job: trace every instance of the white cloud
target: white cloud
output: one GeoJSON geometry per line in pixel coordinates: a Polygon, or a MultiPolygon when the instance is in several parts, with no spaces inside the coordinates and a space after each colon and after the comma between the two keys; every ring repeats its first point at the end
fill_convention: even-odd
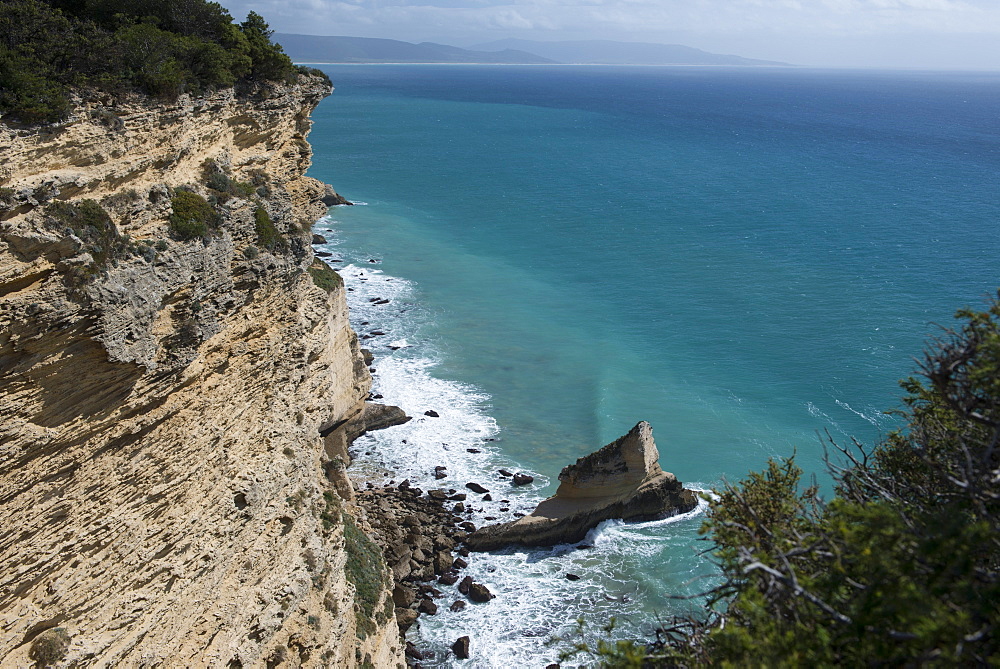
{"type": "MultiPolygon", "coordinates": [[[[608,39],[677,43],[749,56],[797,62],[808,62],[797,55],[826,44],[832,54],[846,40],[868,40],[873,46],[890,38],[911,36],[913,54],[919,56],[921,42],[932,44],[936,38],[961,47],[961,35],[977,36],[975,62],[981,62],[983,52],[992,53],[988,38],[996,35],[996,61],[1000,66],[1000,0],[286,0],[231,0],[224,3],[239,20],[250,8],[262,14],[278,32],[383,37],[413,41],[432,39],[462,46],[504,37],[550,40],[567,39],[608,39]]],[[[905,39],[895,44],[909,44],[905,39]]]]}

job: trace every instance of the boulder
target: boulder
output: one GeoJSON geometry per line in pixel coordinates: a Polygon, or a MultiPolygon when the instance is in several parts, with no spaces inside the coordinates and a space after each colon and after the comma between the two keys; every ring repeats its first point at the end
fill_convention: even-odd
{"type": "Polygon", "coordinates": [[[415,610],[408,608],[397,608],[395,610],[396,619],[400,630],[405,632],[408,628],[414,624],[419,616],[419,613],[415,610]]]}
{"type": "Polygon", "coordinates": [[[532,476],[521,473],[517,473],[513,475],[513,484],[517,486],[527,485],[531,483],[535,480],[532,476]]]}
{"type": "Polygon", "coordinates": [[[448,551],[439,551],[434,556],[433,561],[434,569],[436,574],[444,574],[451,570],[453,565],[453,559],[451,553],[448,551]]]}
{"type": "Polygon", "coordinates": [[[416,594],[412,589],[401,584],[397,584],[393,590],[392,597],[394,603],[396,607],[407,608],[416,601],[416,594]]]}
{"type": "Polygon", "coordinates": [[[638,521],[651,520],[689,511],[697,507],[697,494],[683,487],[673,474],[663,471],[658,464],[659,453],[653,440],[651,426],[644,421],[637,424],[628,434],[563,469],[559,476],[560,484],[555,495],[541,502],[533,512],[514,521],[480,528],[465,539],[469,549],[483,551],[494,550],[507,545],[544,546],[581,541],[591,529],[607,519],[618,519],[638,521]]]}
{"type": "Polygon", "coordinates": [[[469,659],[470,643],[470,636],[463,636],[456,640],[451,647],[452,650],[458,659],[469,659]]]}
{"type": "Polygon", "coordinates": [[[324,244],[328,241],[321,235],[314,233],[312,235],[312,244],[324,244]]]}
{"type": "Polygon", "coordinates": [[[490,491],[481,485],[475,482],[470,482],[466,484],[466,487],[474,492],[480,494],[487,493],[490,491]]]}
{"type": "Polygon", "coordinates": [[[325,185],[325,190],[324,194],[319,200],[328,207],[339,205],[352,205],[353,203],[348,201],[340,195],[329,185],[325,185]]]}
{"type": "Polygon", "coordinates": [[[476,582],[470,583],[468,595],[469,599],[475,602],[483,603],[489,601],[495,597],[485,585],[476,582]]]}
{"type": "Polygon", "coordinates": [[[405,647],[405,652],[404,650],[405,657],[415,659],[424,659],[423,653],[417,649],[415,645],[411,642],[407,640],[405,647]]]}
{"type": "Polygon", "coordinates": [[[457,612],[462,610],[466,608],[467,604],[464,600],[455,600],[449,608],[453,612],[457,612]]]}

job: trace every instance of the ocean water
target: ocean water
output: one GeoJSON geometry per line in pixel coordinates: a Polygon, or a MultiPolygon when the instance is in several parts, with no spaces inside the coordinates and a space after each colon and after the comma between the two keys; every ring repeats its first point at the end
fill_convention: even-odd
{"type": "MultiPolygon", "coordinates": [[[[925,341],[961,306],[981,306],[1000,284],[1000,75],[673,68],[378,65],[324,66],[338,90],[314,112],[312,174],[360,205],[334,208],[316,226],[349,286],[353,323],[375,355],[375,392],[406,409],[415,420],[355,442],[356,475],[457,489],[474,480],[490,488],[494,502],[476,502],[469,517],[476,525],[511,518],[554,492],[559,469],[647,420],[652,424],[664,467],[691,487],[706,489],[763,467],[769,457],[791,455],[828,490],[820,435],[873,442],[897,423],[885,411],[900,407],[897,380],[912,373],[925,341]],[[499,467],[532,473],[536,482],[517,490],[496,473],[499,467]],[[447,465],[449,478],[435,482],[432,470],[447,465]]],[[[423,616],[409,638],[435,656],[423,666],[546,666],[568,642],[595,635],[612,615],[619,635],[650,634],[658,615],[687,612],[697,601],[682,600],[711,584],[714,570],[698,537],[702,511],[642,525],[607,523],[579,547],[473,555],[468,572],[498,595],[492,602],[452,614],[453,589],[446,588],[439,616],[423,616]],[[465,633],[472,637],[472,659],[459,663],[446,649],[465,633]]]]}

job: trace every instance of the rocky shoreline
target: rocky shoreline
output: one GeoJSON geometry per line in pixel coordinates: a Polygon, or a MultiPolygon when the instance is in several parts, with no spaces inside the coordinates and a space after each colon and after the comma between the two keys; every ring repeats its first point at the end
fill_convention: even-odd
{"type": "MultiPolygon", "coordinates": [[[[422,615],[435,615],[444,605],[456,613],[470,605],[488,603],[494,596],[487,587],[462,574],[472,551],[490,551],[509,545],[548,546],[579,541],[601,521],[615,517],[634,520],[646,520],[687,512],[697,505],[697,496],[659,466],[657,451],[649,424],[642,421],[627,434],[564,469],[560,476],[562,483],[556,495],[541,502],[533,513],[510,522],[478,528],[467,518],[475,499],[469,495],[489,497],[489,490],[475,482],[468,482],[461,491],[453,488],[422,490],[406,480],[381,485],[369,480],[353,497],[392,575],[394,612],[409,667],[419,667],[422,659],[442,660],[404,640],[406,634],[422,615]],[[457,585],[458,596],[449,596],[437,587],[457,585]],[[551,514],[552,506],[567,507],[568,513],[551,514]]],[[[465,636],[455,639],[449,651],[459,659],[467,658],[474,640],[465,636]]],[[[530,477],[501,470],[497,474],[518,486],[515,476],[530,477]]],[[[444,466],[435,467],[435,479],[444,478],[444,466]]],[[[571,581],[580,578],[573,574],[566,574],[571,581]]]]}
{"type": "MultiPolygon", "coordinates": [[[[422,491],[405,480],[397,485],[375,486],[356,492],[356,501],[372,531],[370,536],[382,550],[385,561],[391,571],[394,584],[392,595],[401,638],[421,615],[435,615],[440,606],[447,606],[453,611],[461,610],[471,603],[487,603],[493,596],[486,587],[460,574],[468,565],[469,550],[462,545],[474,525],[458,514],[463,510],[467,494],[453,489],[422,491]],[[435,585],[455,585],[464,597],[438,603],[446,596],[435,585]]],[[[406,657],[410,666],[419,666],[418,659],[429,659],[411,643],[406,642],[406,657]]],[[[470,639],[463,636],[464,641],[457,639],[452,651],[460,658],[468,656],[470,639]]]]}

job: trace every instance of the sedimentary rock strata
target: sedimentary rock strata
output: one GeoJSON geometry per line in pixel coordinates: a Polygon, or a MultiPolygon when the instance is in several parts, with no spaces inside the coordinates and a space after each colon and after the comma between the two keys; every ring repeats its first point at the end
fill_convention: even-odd
{"type": "Polygon", "coordinates": [[[685,489],[673,474],[661,471],[658,461],[659,456],[649,423],[639,422],[628,434],[563,469],[559,476],[561,483],[554,496],[545,500],[530,514],[512,522],[480,528],[466,539],[466,545],[473,550],[493,550],[511,544],[530,546],[545,546],[579,541],[602,521],[616,518],[635,521],[649,520],[692,510],[698,504],[695,493],[685,489]]]}
{"type": "Polygon", "coordinates": [[[0,655],[7,666],[29,666],[29,648],[48,630],[61,629],[66,639],[65,661],[102,666],[352,666],[366,662],[385,667],[403,663],[403,648],[396,633],[389,571],[366,549],[364,521],[337,473],[344,464],[329,455],[320,430],[365,414],[371,380],[348,322],[343,287],[332,273],[313,279],[309,228],[332,197],[324,185],[303,175],[309,164],[309,112],[330,90],[318,77],[303,77],[296,84],[182,97],[172,103],[83,99],[65,124],[30,131],[0,125],[0,506],[0,655]],[[183,189],[204,199],[214,213],[208,233],[185,238],[170,228],[183,189]],[[370,578],[359,582],[359,564],[370,578]]]}

